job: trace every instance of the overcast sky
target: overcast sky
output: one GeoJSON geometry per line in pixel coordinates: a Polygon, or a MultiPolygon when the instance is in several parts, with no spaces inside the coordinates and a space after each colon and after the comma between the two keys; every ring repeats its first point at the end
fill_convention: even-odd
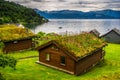
{"type": "Polygon", "coordinates": [[[13,1],[15,2],[31,8],[36,8],[41,10],[45,10],[49,11],[54,10],[73,10],[86,11],[84,12],[89,11],[100,10],[107,9],[120,10],[120,0],[7,0],[9,1],[13,1]]]}

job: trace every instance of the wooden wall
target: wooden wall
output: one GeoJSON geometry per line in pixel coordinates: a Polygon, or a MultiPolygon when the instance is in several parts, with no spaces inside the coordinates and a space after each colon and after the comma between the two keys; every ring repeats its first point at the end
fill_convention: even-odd
{"type": "Polygon", "coordinates": [[[3,49],[4,52],[7,53],[13,51],[17,51],[31,48],[32,46],[32,39],[27,39],[25,40],[20,40],[16,41],[4,42],[5,47],[3,49]]]}
{"type": "Polygon", "coordinates": [[[78,61],[76,61],[69,56],[63,51],[59,49],[55,50],[57,49],[52,49],[52,46],[53,46],[57,47],[55,45],[50,45],[46,47],[43,48],[45,49],[39,50],[39,62],[44,65],[48,66],[49,64],[49,67],[54,66],[53,68],[56,67],[58,68],[55,68],[59,70],[59,68],[61,69],[65,69],[61,71],[63,71],[66,70],[72,72],[72,74],[78,75],[87,71],[94,66],[101,60],[103,59],[104,53],[102,49],[103,48],[96,50],[98,51],[94,51],[93,54],[91,54],[87,56],[82,59],[81,59],[78,61]],[[66,65],[61,65],[60,62],[60,56],[65,56],[66,60],[66,65]],[[46,58],[46,53],[49,53],[50,55],[50,61],[47,61],[46,58]]]}
{"type": "Polygon", "coordinates": [[[120,35],[119,35],[113,31],[111,31],[111,32],[104,36],[102,38],[106,40],[107,42],[120,44],[120,35]]]}
{"type": "Polygon", "coordinates": [[[75,75],[78,75],[87,71],[92,67],[96,65],[96,63],[100,61],[103,57],[104,53],[103,54],[102,49],[97,50],[99,51],[94,52],[94,54],[88,56],[80,60],[78,61],[80,62],[76,62],[76,64],[75,75]]]}
{"type": "Polygon", "coordinates": [[[49,65],[55,66],[55,67],[63,69],[74,73],[74,60],[69,57],[69,56],[59,49],[54,49],[51,47],[56,45],[52,45],[50,46],[46,47],[48,48],[43,49],[40,51],[39,52],[39,61],[49,65]],[[61,64],[60,60],[60,56],[65,56],[66,60],[66,65],[61,65],[60,62],[61,64]],[[46,53],[50,53],[50,61],[47,61],[46,58],[46,53]]]}

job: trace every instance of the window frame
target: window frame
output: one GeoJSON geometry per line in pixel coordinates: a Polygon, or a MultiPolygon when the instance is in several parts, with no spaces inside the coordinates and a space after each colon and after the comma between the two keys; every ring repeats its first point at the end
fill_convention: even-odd
{"type": "Polygon", "coordinates": [[[17,40],[12,42],[15,44],[19,43],[18,42],[17,40]]]}
{"type": "Polygon", "coordinates": [[[60,56],[60,65],[66,66],[66,57],[64,56],[60,56]],[[61,60],[64,59],[63,61],[61,60]],[[63,62],[64,60],[64,64],[63,62]]]}
{"type": "Polygon", "coordinates": [[[50,61],[51,59],[51,54],[50,53],[46,53],[45,55],[45,59],[46,61],[50,61]]]}

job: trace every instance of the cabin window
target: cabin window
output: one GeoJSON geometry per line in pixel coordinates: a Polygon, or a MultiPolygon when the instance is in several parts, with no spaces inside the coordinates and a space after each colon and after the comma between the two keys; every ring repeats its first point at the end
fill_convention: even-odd
{"type": "Polygon", "coordinates": [[[65,65],[66,64],[66,60],[64,56],[62,56],[60,57],[61,63],[61,65],[65,65]]]}
{"type": "Polygon", "coordinates": [[[15,43],[15,44],[19,42],[17,41],[12,42],[15,43]]]}
{"type": "Polygon", "coordinates": [[[46,60],[49,61],[50,61],[50,53],[46,53],[46,60]]]}

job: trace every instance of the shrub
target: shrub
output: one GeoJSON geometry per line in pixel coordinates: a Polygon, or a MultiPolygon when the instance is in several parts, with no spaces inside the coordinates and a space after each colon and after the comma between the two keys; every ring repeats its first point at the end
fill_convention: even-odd
{"type": "Polygon", "coordinates": [[[15,58],[11,57],[9,57],[9,61],[8,65],[11,67],[15,69],[15,68],[17,61],[15,58]]]}
{"type": "MultiPolygon", "coordinates": [[[[14,68],[15,71],[15,68],[17,61],[15,58],[8,56],[0,54],[0,67],[6,68],[4,67],[8,66],[12,68],[14,68]]],[[[0,73],[0,80],[6,80],[2,73],[0,73]]]]}
{"type": "Polygon", "coordinates": [[[39,37],[42,37],[46,35],[44,32],[40,32],[36,35],[39,37]]]}
{"type": "Polygon", "coordinates": [[[15,68],[17,61],[15,58],[9,56],[1,55],[0,53],[0,67],[6,68],[4,67],[8,66],[15,69],[15,68]]]}
{"type": "Polygon", "coordinates": [[[0,74],[0,80],[6,80],[5,77],[4,78],[1,72],[0,74]]]}
{"type": "Polygon", "coordinates": [[[4,43],[2,42],[0,42],[0,48],[3,48],[4,47],[4,43]]]}

